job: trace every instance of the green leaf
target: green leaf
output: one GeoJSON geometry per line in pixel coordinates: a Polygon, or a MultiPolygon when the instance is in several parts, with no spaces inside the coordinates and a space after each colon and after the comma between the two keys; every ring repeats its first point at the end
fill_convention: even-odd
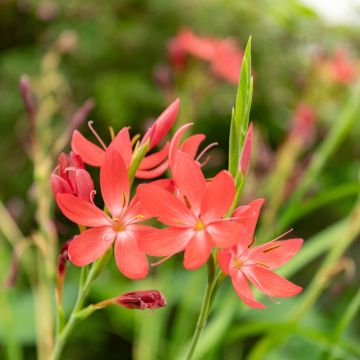
{"type": "Polygon", "coordinates": [[[230,128],[229,157],[229,170],[233,177],[236,179],[238,171],[238,166],[242,149],[245,139],[246,133],[248,128],[250,111],[253,91],[253,81],[251,73],[251,38],[250,36],[245,50],[241,68],[235,107],[232,112],[232,116],[230,128]]]}

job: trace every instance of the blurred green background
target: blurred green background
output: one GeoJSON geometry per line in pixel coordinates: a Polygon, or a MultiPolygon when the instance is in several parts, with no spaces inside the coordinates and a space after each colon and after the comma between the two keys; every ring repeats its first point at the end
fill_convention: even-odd
{"type": "MultiPolygon", "coordinates": [[[[38,86],[46,69],[46,56],[56,53],[56,76],[46,79],[57,89],[51,91],[57,100],[58,110],[51,120],[53,134],[61,133],[78,107],[87,99],[94,99],[95,105],[90,116],[100,134],[107,134],[108,125],[117,130],[130,124],[133,134],[146,128],[176,96],[182,100],[179,124],[194,120],[194,131],[206,133],[208,142],[218,141],[220,145],[205,170],[209,175],[225,166],[231,109],[235,101],[237,87],[211,75],[208,64],[190,57],[184,72],[175,71],[168,60],[167,43],[184,26],[198,34],[220,38],[233,37],[242,49],[251,34],[253,47],[254,95],[251,117],[256,130],[252,170],[247,183],[243,201],[265,196],[274,196],[280,183],[288,189],[274,209],[281,212],[302,178],[309,164],[337,122],[345,120],[342,111],[358,111],[360,98],[358,86],[360,35],[359,26],[347,24],[337,25],[327,23],[312,10],[297,0],[229,0],[173,1],[151,0],[66,1],[0,0],[0,151],[2,161],[0,175],[0,197],[25,235],[30,234],[34,224],[33,168],[29,152],[29,127],[18,89],[19,77],[26,72],[38,86]],[[300,104],[307,104],[314,113],[311,140],[303,142],[292,158],[293,163],[286,165],[286,151],[295,111],[300,104]],[[346,62],[356,71],[352,79],[342,81],[332,76],[331,65],[338,49],[346,51],[346,62]],[[284,175],[280,166],[289,166],[290,173],[284,175]]],[[[360,245],[354,241],[352,247],[333,263],[333,273],[315,305],[308,309],[302,320],[306,330],[281,330],[282,318],[296,306],[298,299],[283,300],[280,306],[267,301],[268,309],[264,311],[246,310],[234,293],[225,286],[213,311],[221,314],[202,343],[201,359],[324,359],[334,350],[333,359],[357,359],[359,354],[353,348],[360,336],[359,315],[353,318],[340,349],[332,349],[325,339],[336,325],[359,287],[359,269],[360,245]],[[288,333],[266,350],[266,355],[257,355],[250,350],[267,333],[288,333]],[[253,324],[254,330],[242,335],[240,328],[246,328],[253,324]]],[[[99,301],[133,289],[157,288],[163,291],[170,305],[159,312],[133,312],[115,307],[97,313],[78,326],[65,351],[64,359],[173,359],[180,353],[191,333],[201,301],[204,271],[188,272],[182,269],[180,256],[154,269],[152,277],[138,284],[124,279],[113,264],[98,281],[91,296],[99,301]]],[[[295,234],[310,242],[318,233],[324,238],[332,233],[330,226],[346,217],[355,203],[358,191],[360,116],[359,111],[308,188],[299,210],[303,214],[290,216],[287,226],[295,228],[295,234]]],[[[0,318],[0,358],[6,358],[7,318],[12,317],[14,340],[23,347],[19,358],[35,359],[35,335],[31,295],[26,278],[20,274],[15,288],[5,290],[13,310],[4,306],[0,318]]],[[[305,288],[312,280],[325,255],[321,254],[293,274],[293,280],[305,288]]],[[[65,292],[66,309],[70,310],[76,291],[78,268],[69,268],[65,292]]],[[[11,249],[0,233],[1,247],[1,281],[5,280],[10,265],[11,249]]],[[[74,228],[59,215],[57,225],[62,241],[74,234],[74,228]]],[[[274,235],[277,220],[269,215],[260,231],[267,238],[274,235]]],[[[337,233],[336,242],[342,242],[342,233],[337,233]]],[[[80,129],[89,136],[89,131],[85,125],[80,129]]]]}

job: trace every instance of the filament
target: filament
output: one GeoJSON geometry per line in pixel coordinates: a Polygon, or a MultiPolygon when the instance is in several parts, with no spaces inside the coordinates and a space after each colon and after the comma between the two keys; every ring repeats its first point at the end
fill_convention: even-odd
{"type": "Polygon", "coordinates": [[[94,123],[93,121],[89,121],[88,124],[88,126],[101,145],[104,149],[106,152],[107,148],[105,144],[102,140],[100,136],[98,134],[93,127],[93,123],[94,123]]]}
{"type": "MultiPolygon", "coordinates": [[[[216,146],[218,146],[218,143],[216,142],[214,142],[210,144],[203,149],[200,153],[195,160],[197,161],[201,160],[200,159],[207,151],[216,146]]],[[[207,159],[206,163],[208,161],[207,159]]]]}

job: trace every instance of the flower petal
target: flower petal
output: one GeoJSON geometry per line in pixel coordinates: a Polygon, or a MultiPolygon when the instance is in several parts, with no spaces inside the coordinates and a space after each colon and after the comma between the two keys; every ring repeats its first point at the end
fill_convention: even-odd
{"type": "Polygon", "coordinates": [[[227,249],[219,251],[217,257],[220,268],[226,275],[229,275],[230,273],[229,265],[232,258],[232,256],[231,252],[227,249]]]}
{"type": "Polygon", "coordinates": [[[180,148],[181,151],[188,154],[191,158],[195,158],[196,155],[198,151],[199,145],[200,147],[201,142],[203,142],[205,138],[205,134],[196,134],[187,138],[183,143],[180,148]]]}
{"type": "Polygon", "coordinates": [[[265,307],[266,306],[256,301],[251,288],[246,278],[242,272],[241,271],[237,271],[235,275],[231,278],[233,286],[236,292],[242,301],[248,306],[253,308],[264,309],[265,307]]]}
{"type": "Polygon", "coordinates": [[[242,248],[247,248],[252,242],[256,226],[259,216],[261,207],[264,203],[264,199],[260,198],[251,202],[247,205],[238,207],[234,212],[232,216],[233,218],[237,218],[237,222],[244,225],[248,231],[243,236],[241,243],[243,247],[238,250],[242,252],[242,248]]]}
{"type": "Polygon", "coordinates": [[[141,279],[146,277],[148,273],[149,268],[147,259],[143,251],[139,248],[138,244],[138,240],[136,236],[136,232],[122,231],[124,232],[119,233],[115,242],[114,253],[117,265],[121,273],[127,277],[133,279],[141,279]]]}
{"type": "Polygon", "coordinates": [[[72,188],[71,187],[67,181],[66,181],[61,177],[55,174],[51,174],[51,187],[54,197],[56,197],[57,193],[68,193],[72,194],[73,192],[72,188]]]}
{"type": "Polygon", "coordinates": [[[91,203],[80,198],[76,197],[71,194],[62,194],[58,193],[56,199],[59,207],[65,216],[74,222],[80,225],[94,227],[109,225],[111,225],[111,221],[107,215],[101,210],[95,206],[91,203]]]}
{"type": "Polygon", "coordinates": [[[222,248],[227,248],[235,245],[242,241],[243,237],[247,232],[246,226],[235,221],[226,219],[227,220],[221,220],[210,223],[206,228],[211,237],[213,242],[215,246],[222,248]]]}
{"type": "Polygon", "coordinates": [[[175,157],[175,163],[172,169],[174,181],[180,193],[184,198],[186,197],[191,207],[195,214],[200,215],[201,207],[203,199],[204,194],[206,189],[206,182],[204,176],[198,163],[192,159],[189,155],[184,153],[178,150],[175,157]]]}
{"type": "Polygon", "coordinates": [[[208,259],[211,253],[212,247],[212,243],[211,239],[206,231],[197,231],[193,238],[190,241],[186,247],[184,255],[184,261],[183,263],[185,268],[189,270],[194,270],[202,266],[208,259]]]}
{"type": "Polygon", "coordinates": [[[79,131],[75,130],[72,136],[71,147],[74,152],[79,155],[85,163],[89,165],[98,167],[100,166],[105,155],[105,151],[85,138],[79,131]]]}
{"type": "Polygon", "coordinates": [[[205,221],[209,221],[217,219],[222,218],[230,208],[234,199],[236,191],[235,184],[233,179],[229,172],[223,170],[217,174],[214,178],[208,185],[206,191],[204,195],[201,212],[202,216],[205,221]]]}
{"type": "Polygon", "coordinates": [[[172,168],[174,165],[176,152],[178,151],[181,138],[185,132],[189,127],[193,125],[193,123],[187,123],[179,128],[175,133],[172,138],[170,144],[169,153],[169,157],[170,167],[172,168]]]}
{"type": "Polygon", "coordinates": [[[266,244],[255,247],[249,250],[248,258],[252,260],[255,263],[262,263],[267,265],[271,269],[275,269],[287,263],[290,259],[294,257],[300,249],[303,243],[303,239],[298,238],[292,239],[280,241],[273,241],[266,244]]]}
{"type": "Polygon", "coordinates": [[[110,226],[103,226],[86,230],[82,233],[74,238],[69,244],[68,251],[69,258],[71,262],[78,266],[84,266],[93,262],[102,256],[108,249],[112,244],[116,236],[116,234],[110,226]]]}
{"type": "Polygon", "coordinates": [[[129,131],[127,127],[124,127],[124,128],[120,130],[109,146],[108,150],[113,149],[111,150],[116,150],[121,156],[126,166],[129,167],[132,157],[132,148],[129,131]]]}
{"type": "Polygon", "coordinates": [[[118,152],[110,148],[106,153],[106,155],[100,170],[100,182],[102,195],[106,206],[109,210],[113,217],[120,217],[122,210],[127,207],[129,200],[129,190],[130,192],[128,173],[126,166],[122,157],[118,152]]]}
{"type": "Polygon", "coordinates": [[[167,159],[168,154],[169,150],[169,142],[167,142],[160,151],[151,154],[145,157],[142,161],[139,167],[139,170],[148,170],[154,168],[167,159]]]}
{"type": "Polygon", "coordinates": [[[196,222],[192,214],[186,206],[172,194],[168,191],[159,186],[148,184],[142,184],[138,186],[137,193],[146,211],[154,217],[159,217],[159,220],[164,223],[171,226],[190,226],[196,222]]]}
{"type": "Polygon", "coordinates": [[[275,273],[265,268],[260,265],[254,265],[243,268],[249,280],[253,283],[255,287],[269,296],[280,297],[290,297],[295,295],[301,292],[302,288],[296,285],[275,273]]]}
{"type": "Polygon", "coordinates": [[[77,169],[75,172],[75,180],[76,184],[77,196],[89,202],[91,201],[91,194],[94,190],[94,185],[92,179],[90,175],[86,170],[82,169],[77,169]]]}
{"type": "Polygon", "coordinates": [[[158,177],[164,173],[168,168],[169,166],[168,161],[164,161],[163,163],[156,167],[152,169],[146,170],[141,170],[141,169],[136,171],[136,177],[142,179],[150,179],[158,177]]]}
{"type": "Polygon", "coordinates": [[[182,251],[187,245],[192,238],[195,233],[191,230],[182,228],[171,227],[163,229],[158,229],[151,232],[139,239],[139,245],[142,250],[147,254],[153,256],[170,256],[174,254],[182,251]]]}

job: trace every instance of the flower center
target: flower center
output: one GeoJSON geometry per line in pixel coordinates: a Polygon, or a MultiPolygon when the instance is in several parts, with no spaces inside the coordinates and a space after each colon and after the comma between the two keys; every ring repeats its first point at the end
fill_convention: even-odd
{"type": "Polygon", "coordinates": [[[243,262],[236,258],[234,258],[233,257],[232,262],[235,268],[239,270],[243,266],[243,262]]]}
{"type": "Polygon", "coordinates": [[[115,218],[113,221],[113,225],[115,232],[120,232],[126,229],[125,228],[125,227],[123,223],[117,219],[115,218]]]}
{"type": "Polygon", "coordinates": [[[205,229],[206,227],[202,220],[200,219],[198,219],[194,227],[196,229],[194,230],[200,231],[205,229]]]}

